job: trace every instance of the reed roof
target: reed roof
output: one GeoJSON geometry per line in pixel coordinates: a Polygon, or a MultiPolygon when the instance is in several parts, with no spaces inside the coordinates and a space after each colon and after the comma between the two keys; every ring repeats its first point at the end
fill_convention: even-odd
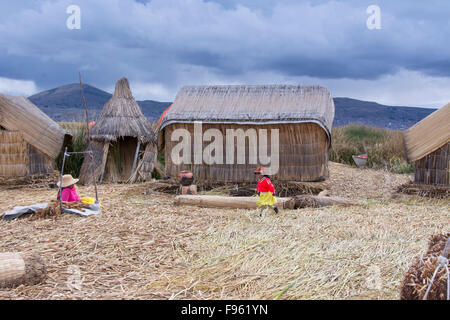
{"type": "Polygon", "coordinates": [[[55,159],[61,151],[66,133],[60,126],[44,113],[28,99],[24,97],[0,94],[0,125],[6,129],[12,131],[18,131],[22,133],[24,140],[39,151],[53,159],[55,159]]]}
{"type": "Polygon", "coordinates": [[[450,103],[449,103],[434,112],[410,128],[404,131],[405,146],[408,160],[415,161],[435,151],[450,141],[450,103]]]}
{"type": "Polygon", "coordinates": [[[167,112],[161,122],[160,130],[171,123],[182,123],[200,121],[207,123],[217,123],[260,124],[312,122],[319,124],[326,132],[330,136],[335,110],[334,104],[331,94],[325,87],[317,86],[282,85],[222,85],[220,86],[185,86],[181,88],[173,104],[167,112]]]}
{"type": "Polygon", "coordinates": [[[105,105],[96,123],[91,130],[91,136],[93,140],[110,141],[114,141],[120,137],[135,137],[144,142],[152,141],[156,138],[149,122],[143,114],[140,107],[135,100],[130,89],[129,83],[126,78],[121,78],[116,84],[114,93],[110,100],[105,105]]]}

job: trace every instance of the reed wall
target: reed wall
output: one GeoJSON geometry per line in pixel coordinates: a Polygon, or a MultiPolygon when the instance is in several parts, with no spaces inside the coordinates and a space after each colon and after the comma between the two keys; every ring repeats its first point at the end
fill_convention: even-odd
{"type": "Polygon", "coordinates": [[[28,172],[29,175],[38,174],[49,174],[53,173],[54,167],[54,161],[50,158],[44,154],[40,152],[32,146],[28,144],[28,172]]]}
{"type": "Polygon", "coordinates": [[[138,173],[139,177],[137,177],[136,181],[147,181],[152,179],[152,173],[154,169],[156,157],[157,157],[157,148],[156,144],[152,143],[149,143],[145,146],[144,153],[142,156],[141,163],[138,167],[138,173]]]}
{"type": "Polygon", "coordinates": [[[22,134],[17,131],[10,131],[0,130],[0,176],[6,176],[10,177],[19,176],[27,176],[27,165],[28,161],[27,144],[23,138],[22,134]]]}
{"type": "Polygon", "coordinates": [[[415,162],[415,183],[421,184],[438,185],[443,185],[450,186],[450,143],[445,143],[442,147],[435,151],[416,161],[415,162]]]}
{"type": "MultiPolygon", "coordinates": [[[[194,123],[175,123],[164,128],[165,161],[166,174],[174,178],[182,170],[189,170],[193,172],[197,181],[226,182],[255,182],[254,169],[260,164],[252,164],[249,160],[249,148],[254,147],[249,145],[250,140],[246,139],[245,151],[245,164],[226,164],[225,160],[226,148],[226,129],[240,129],[246,130],[251,128],[256,129],[267,129],[268,156],[271,156],[271,129],[279,129],[279,172],[274,176],[274,180],[285,181],[318,181],[328,177],[328,151],[329,141],[326,133],[319,125],[312,123],[250,125],[230,124],[209,124],[203,123],[202,128],[203,133],[209,129],[218,129],[223,135],[224,164],[177,164],[172,161],[172,150],[180,141],[172,141],[171,137],[174,130],[180,128],[188,130],[191,136],[191,160],[194,160],[194,123]]],[[[212,142],[203,142],[203,149],[212,142]]],[[[237,147],[235,143],[234,151],[236,160],[237,147]]]]}
{"type": "Polygon", "coordinates": [[[120,138],[115,141],[110,143],[105,172],[104,177],[104,182],[110,182],[114,183],[121,182],[126,182],[130,177],[135,153],[137,145],[137,138],[129,137],[123,137],[125,138],[120,138]]]}
{"type": "Polygon", "coordinates": [[[90,155],[86,154],[84,158],[82,166],[80,170],[79,183],[87,185],[89,184],[93,184],[95,177],[95,181],[99,181],[104,166],[106,162],[107,157],[109,148],[109,142],[91,141],[90,145],[90,149],[92,152],[92,159],[90,155]]]}
{"type": "MultiPolygon", "coordinates": [[[[91,149],[93,152],[93,161],[86,155],[80,172],[80,184],[93,184],[95,176],[96,181],[100,181],[103,171],[103,178],[102,182],[109,183],[127,182],[132,175],[131,171],[138,140],[133,137],[120,138],[113,142],[93,141],[91,144],[91,149]]],[[[151,175],[153,171],[156,154],[156,145],[152,143],[148,143],[140,145],[140,150],[135,170],[138,170],[138,175],[134,177],[132,182],[139,181],[146,181],[151,179],[151,175]]]]}
{"type": "Polygon", "coordinates": [[[53,160],[33,147],[25,141],[21,132],[17,131],[12,131],[0,130],[0,176],[15,177],[21,177],[36,174],[51,174],[54,169],[54,164],[53,160]]]}

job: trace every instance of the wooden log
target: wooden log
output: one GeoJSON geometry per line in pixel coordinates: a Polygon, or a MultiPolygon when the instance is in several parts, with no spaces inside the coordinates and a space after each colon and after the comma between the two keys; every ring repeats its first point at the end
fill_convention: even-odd
{"type": "Polygon", "coordinates": [[[193,205],[202,207],[215,208],[231,208],[254,209],[257,207],[256,202],[256,197],[234,197],[218,196],[196,195],[180,195],[175,198],[175,205],[193,205]]]}
{"type": "MultiPolygon", "coordinates": [[[[175,198],[175,205],[192,205],[211,208],[230,208],[253,209],[257,208],[256,202],[257,198],[255,197],[234,197],[218,196],[196,195],[180,195],[175,198]]],[[[303,208],[308,206],[313,207],[317,207],[335,205],[351,205],[352,203],[346,199],[333,197],[313,196],[305,195],[307,196],[300,196],[292,198],[277,198],[277,204],[280,208],[291,209],[303,208]]]]}
{"type": "Polygon", "coordinates": [[[0,253],[0,288],[13,288],[23,284],[24,285],[32,285],[37,284],[45,280],[47,273],[45,262],[43,260],[38,254],[28,254],[7,252],[5,253],[0,253]]]}
{"type": "Polygon", "coordinates": [[[317,195],[319,196],[303,195],[293,197],[290,201],[286,202],[284,208],[291,209],[297,209],[309,207],[317,208],[318,207],[331,206],[335,205],[346,206],[354,205],[355,204],[346,199],[338,197],[332,197],[317,195]]]}

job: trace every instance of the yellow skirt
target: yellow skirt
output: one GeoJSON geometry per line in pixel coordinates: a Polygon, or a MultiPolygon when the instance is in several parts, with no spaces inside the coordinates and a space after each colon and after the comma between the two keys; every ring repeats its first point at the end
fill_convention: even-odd
{"type": "Polygon", "coordinates": [[[272,205],[276,204],[276,199],[271,192],[262,192],[264,193],[260,193],[260,195],[257,201],[257,206],[261,206],[272,205]]]}

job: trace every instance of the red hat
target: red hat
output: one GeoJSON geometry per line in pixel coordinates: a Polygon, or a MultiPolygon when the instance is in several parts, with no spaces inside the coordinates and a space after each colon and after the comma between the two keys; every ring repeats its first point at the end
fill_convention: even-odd
{"type": "Polygon", "coordinates": [[[261,175],[266,171],[264,167],[260,166],[254,171],[254,174],[261,174],[261,175]]]}

